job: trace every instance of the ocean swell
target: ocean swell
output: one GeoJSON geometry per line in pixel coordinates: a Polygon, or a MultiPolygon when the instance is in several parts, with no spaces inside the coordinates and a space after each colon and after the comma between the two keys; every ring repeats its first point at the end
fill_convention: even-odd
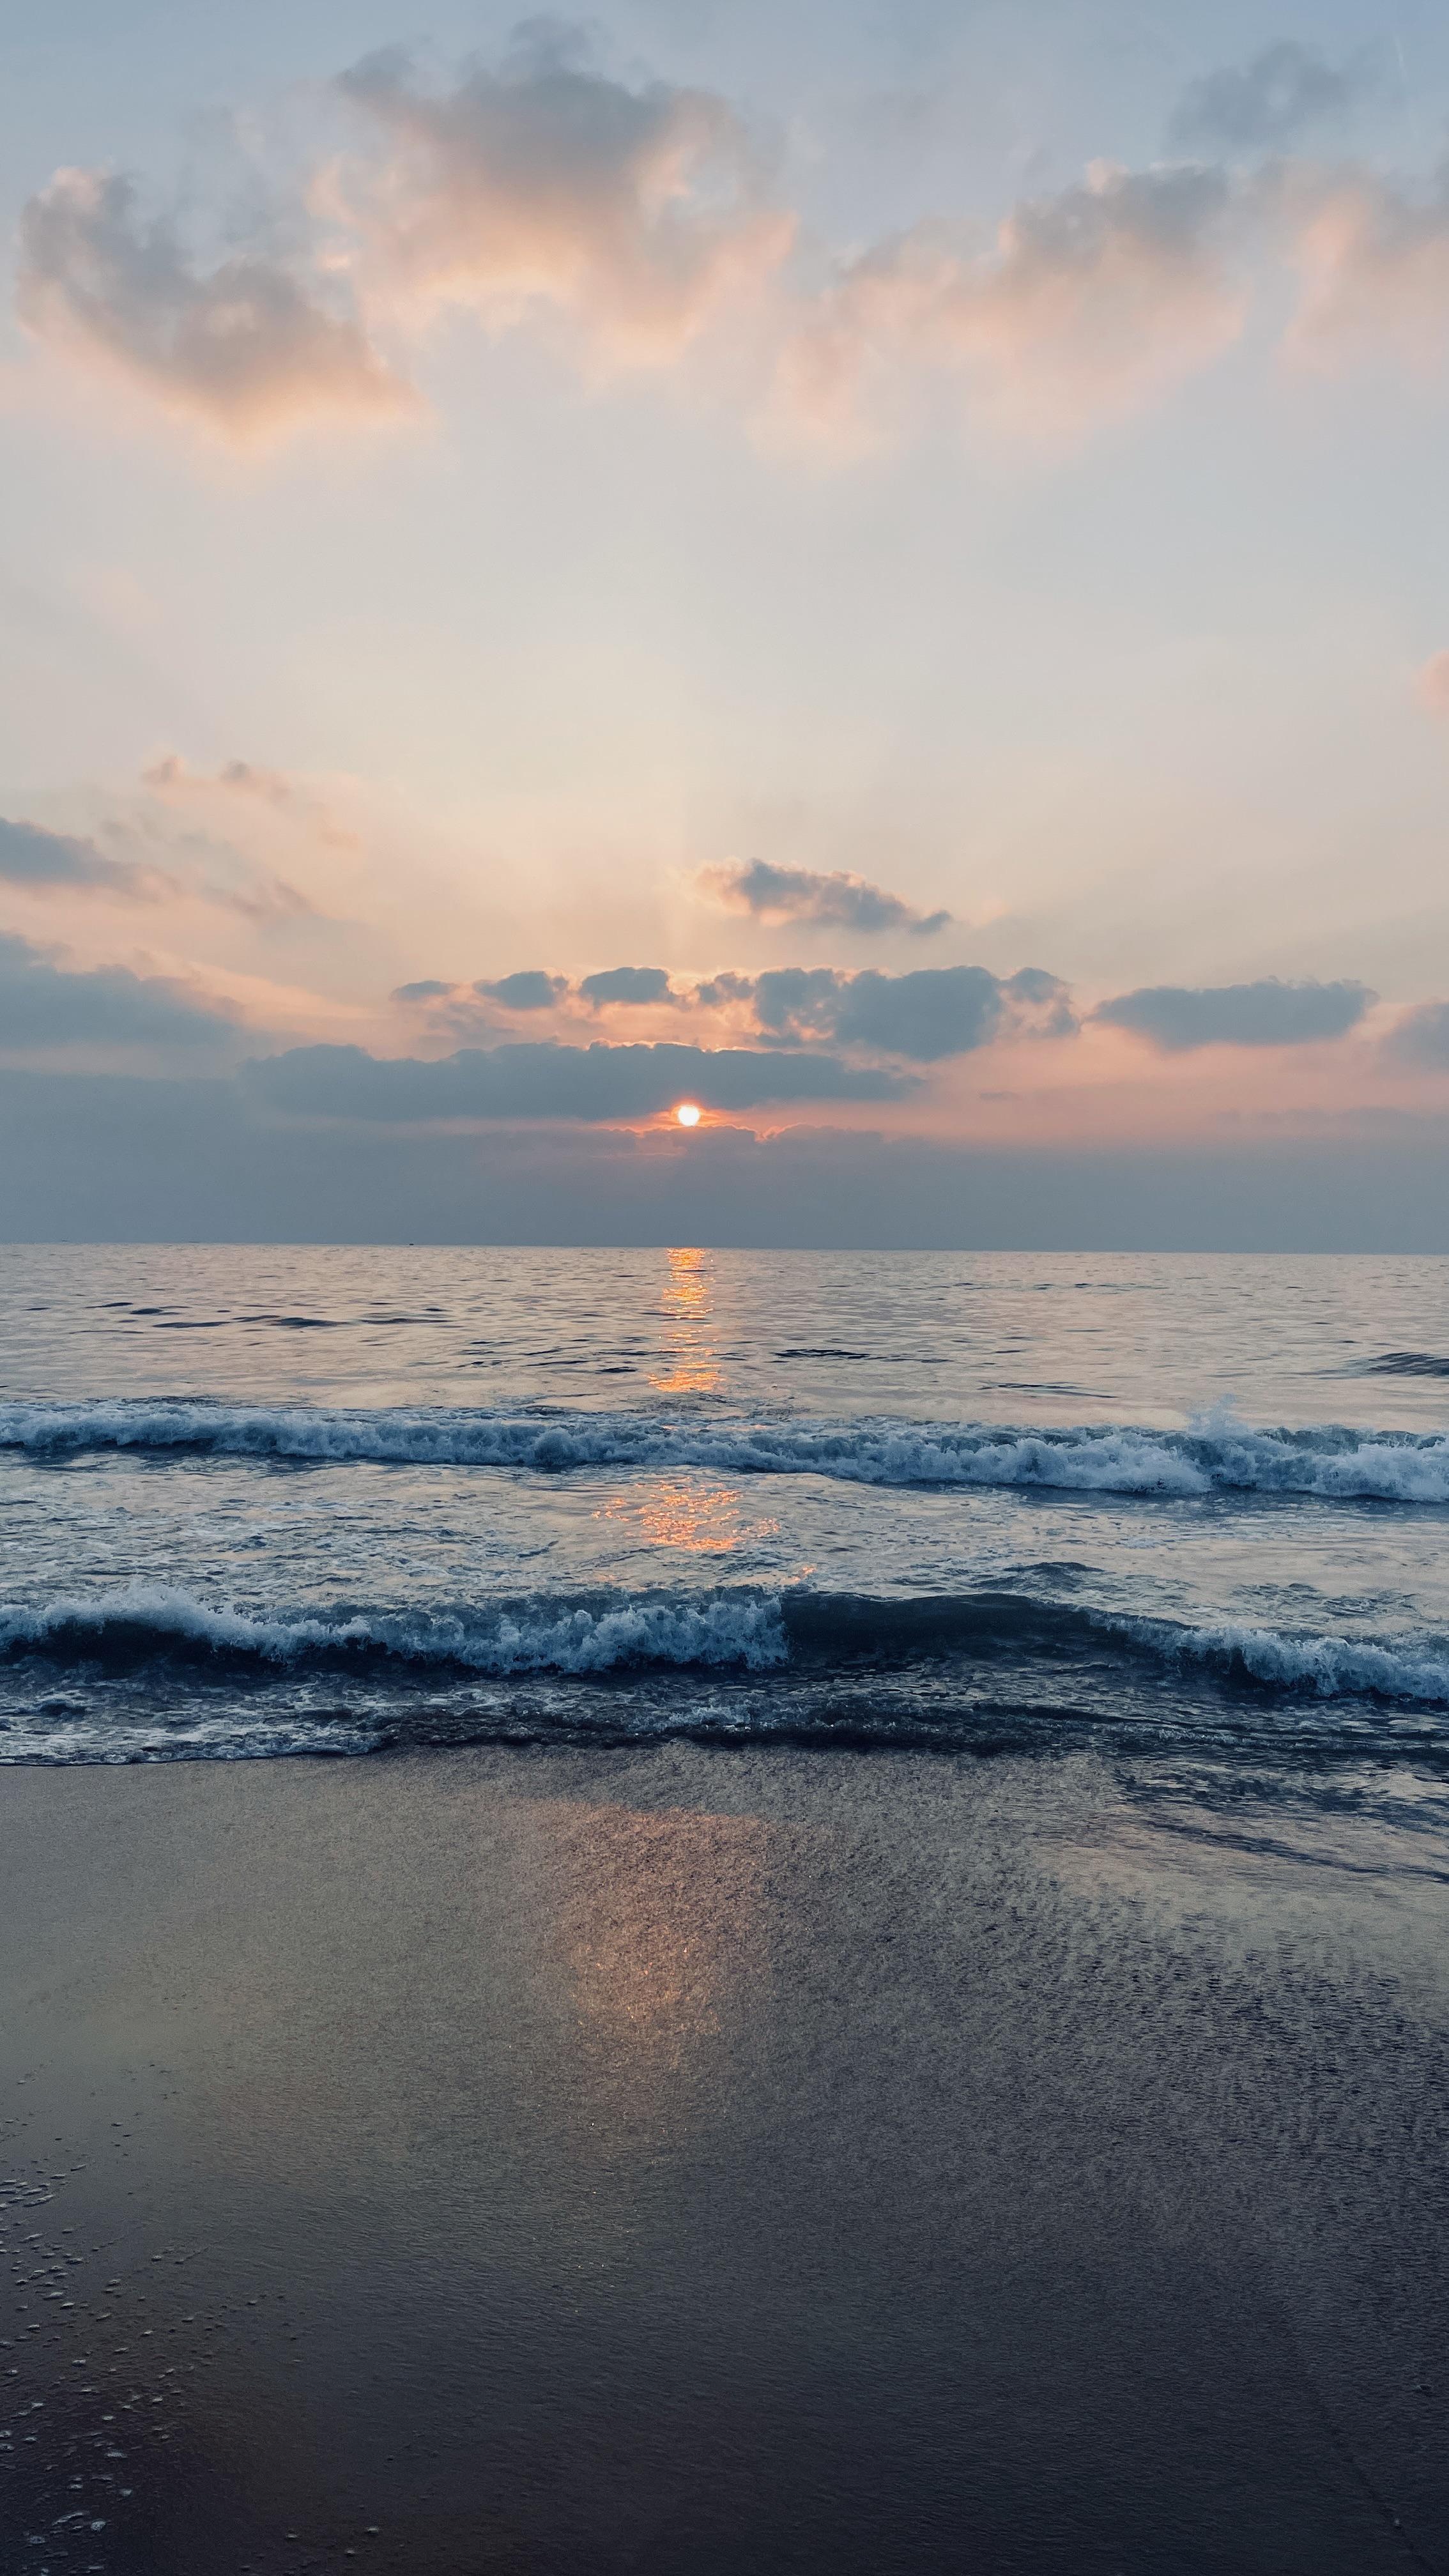
{"type": "Polygon", "coordinates": [[[1082,1425],[1043,1430],[870,1418],[850,1422],[721,1420],[702,1423],[634,1413],[508,1414],[461,1408],[391,1409],[243,1406],[197,1398],[0,1404],[0,1447],[51,1460],[97,1451],[180,1452],[314,1464],[367,1463],[501,1469],[548,1474],[597,1468],[702,1469],[737,1474],[808,1474],[865,1485],[1031,1489],[1191,1498],[1222,1491],[1425,1505],[1449,1503],[1449,1435],[1356,1431],[1331,1424],[1304,1430],[1256,1429],[1219,1410],[1179,1430],[1082,1425]]]}

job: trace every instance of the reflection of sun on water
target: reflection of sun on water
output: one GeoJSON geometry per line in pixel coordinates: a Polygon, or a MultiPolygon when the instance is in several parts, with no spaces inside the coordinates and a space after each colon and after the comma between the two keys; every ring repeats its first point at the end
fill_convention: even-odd
{"type": "Polygon", "coordinates": [[[710,1311],[708,1254],[701,1247],[675,1247],[668,1250],[669,1276],[664,1286],[661,1300],[664,1312],[701,1318],[710,1311]]]}
{"type": "Polygon", "coordinates": [[[708,1253],[700,1247],[679,1247],[668,1250],[668,1274],[661,1293],[661,1309],[667,1324],[661,1368],[651,1374],[650,1383],[661,1394],[713,1392],[720,1383],[717,1349],[704,1340],[702,1331],[713,1314],[708,1253]]]}
{"type": "Polygon", "coordinates": [[[662,1478],[612,1497],[597,1516],[608,1521],[633,1522],[648,1543],[695,1553],[725,1553],[754,1539],[777,1536],[780,1524],[774,1519],[744,1520],[741,1511],[741,1496],[735,1488],[698,1486],[683,1478],[662,1478]]]}

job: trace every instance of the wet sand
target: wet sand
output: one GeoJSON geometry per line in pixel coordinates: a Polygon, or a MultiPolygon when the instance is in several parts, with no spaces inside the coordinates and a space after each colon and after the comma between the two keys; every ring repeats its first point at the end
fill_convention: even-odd
{"type": "Polygon", "coordinates": [[[991,1762],[668,1748],[649,1753],[466,1752],[343,1762],[12,1771],[0,1777],[5,2241],[13,2248],[0,2377],[0,2569],[174,2576],[366,2568],[393,2576],[740,2576],[740,2571],[1314,2574],[1449,2567],[1448,1892],[1443,1837],[1244,1799],[1218,1811],[1142,1796],[1096,1758],[991,1762]]]}

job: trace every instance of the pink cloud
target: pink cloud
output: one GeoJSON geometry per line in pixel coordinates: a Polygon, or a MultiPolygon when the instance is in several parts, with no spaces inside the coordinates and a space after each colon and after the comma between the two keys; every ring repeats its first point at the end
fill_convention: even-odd
{"type": "Polygon", "coordinates": [[[864,254],[842,271],[789,342],[782,382],[787,404],[820,427],[851,435],[870,402],[888,394],[903,369],[926,367],[960,373],[1010,427],[1053,437],[1088,420],[1128,408],[1209,364],[1240,335],[1246,293],[1230,269],[1227,238],[1231,195],[1222,173],[1192,166],[1137,172],[1098,164],[1081,183],[1050,197],[1026,201],[1005,218],[989,251],[973,248],[957,227],[924,223],[864,254]]]}
{"type": "Polygon", "coordinates": [[[1357,349],[1394,347],[1411,366],[1426,371],[1443,366],[1444,325],[1449,316],[1449,194],[1417,201],[1369,171],[1349,170],[1325,178],[1308,170],[1290,175],[1285,189],[1293,223],[1293,254],[1302,279],[1302,298],[1289,334],[1289,350],[1299,358],[1324,363],[1357,349]]]}
{"type": "Polygon", "coordinates": [[[1164,394],[1211,365],[1242,337],[1255,285],[1288,267],[1301,281],[1286,347],[1313,360],[1397,343],[1413,364],[1437,364],[1449,302],[1449,191],[1416,198],[1367,170],[1283,162],[1251,174],[1196,164],[1091,167],[1080,182],[1011,207],[989,239],[953,220],[924,221],[834,264],[818,287],[808,283],[794,213],[778,201],[745,119],[713,91],[610,77],[554,27],[524,30],[498,68],[470,67],[449,86],[425,88],[401,52],[373,56],[333,84],[332,104],[351,120],[349,148],[315,160],[254,243],[209,264],[188,252],[172,222],[143,215],[131,180],[102,170],[62,169],[22,213],[19,306],[27,326],[235,443],[264,443],[317,416],[359,425],[420,410],[422,400],[385,352],[449,311],[468,313],[490,334],[551,327],[585,368],[678,367],[704,338],[730,371],[730,398],[766,421],[850,449],[897,425],[933,382],[959,384],[975,420],[1013,439],[1055,448],[1164,394]]]}
{"type": "MultiPolygon", "coordinates": [[[[193,771],[178,754],[168,754],[142,771],[142,784],[154,795],[171,804],[192,804],[221,810],[250,807],[278,815],[322,847],[355,853],[362,846],[357,834],[338,821],[326,802],[306,780],[287,772],[233,758],[214,772],[193,771]]],[[[302,898],[297,897],[292,908],[308,909],[302,898]]]]}
{"type": "Polygon", "coordinates": [[[1417,674],[1415,688],[1420,704],[1429,712],[1440,717],[1449,716],[1449,650],[1440,650],[1429,657],[1417,674]]]}
{"type": "Polygon", "coordinates": [[[18,309],[29,330],[136,384],[163,406],[241,444],[265,443],[302,419],[322,412],[374,418],[408,409],[416,399],[373,348],[356,320],[324,303],[315,287],[257,251],[230,256],[205,273],[189,262],[170,224],[141,216],[132,183],[120,174],[65,168],[23,210],[18,285],[18,309]]]}
{"type": "Polygon", "coordinates": [[[340,225],[368,292],[415,321],[448,304],[473,309],[492,329],[508,329],[538,307],[551,308],[585,327],[594,350],[614,361],[650,364],[671,361],[728,304],[753,296],[789,250],[794,221],[766,201],[746,131],[726,102],[705,91],[656,84],[634,89],[585,67],[554,35],[524,44],[497,73],[474,68],[450,91],[431,95],[415,86],[403,57],[382,55],[343,77],[342,91],[385,150],[338,160],[314,184],[313,208],[340,225]]]}

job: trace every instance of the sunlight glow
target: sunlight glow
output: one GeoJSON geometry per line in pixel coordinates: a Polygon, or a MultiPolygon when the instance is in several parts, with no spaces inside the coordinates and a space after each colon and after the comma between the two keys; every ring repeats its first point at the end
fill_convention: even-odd
{"type": "Polygon", "coordinates": [[[677,1106],[674,1114],[677,1121],[682,1127],[691,1128],[697,1126],[702,1114],[699,1106],[692,1102],[683,1102],[677,1106]]]}

